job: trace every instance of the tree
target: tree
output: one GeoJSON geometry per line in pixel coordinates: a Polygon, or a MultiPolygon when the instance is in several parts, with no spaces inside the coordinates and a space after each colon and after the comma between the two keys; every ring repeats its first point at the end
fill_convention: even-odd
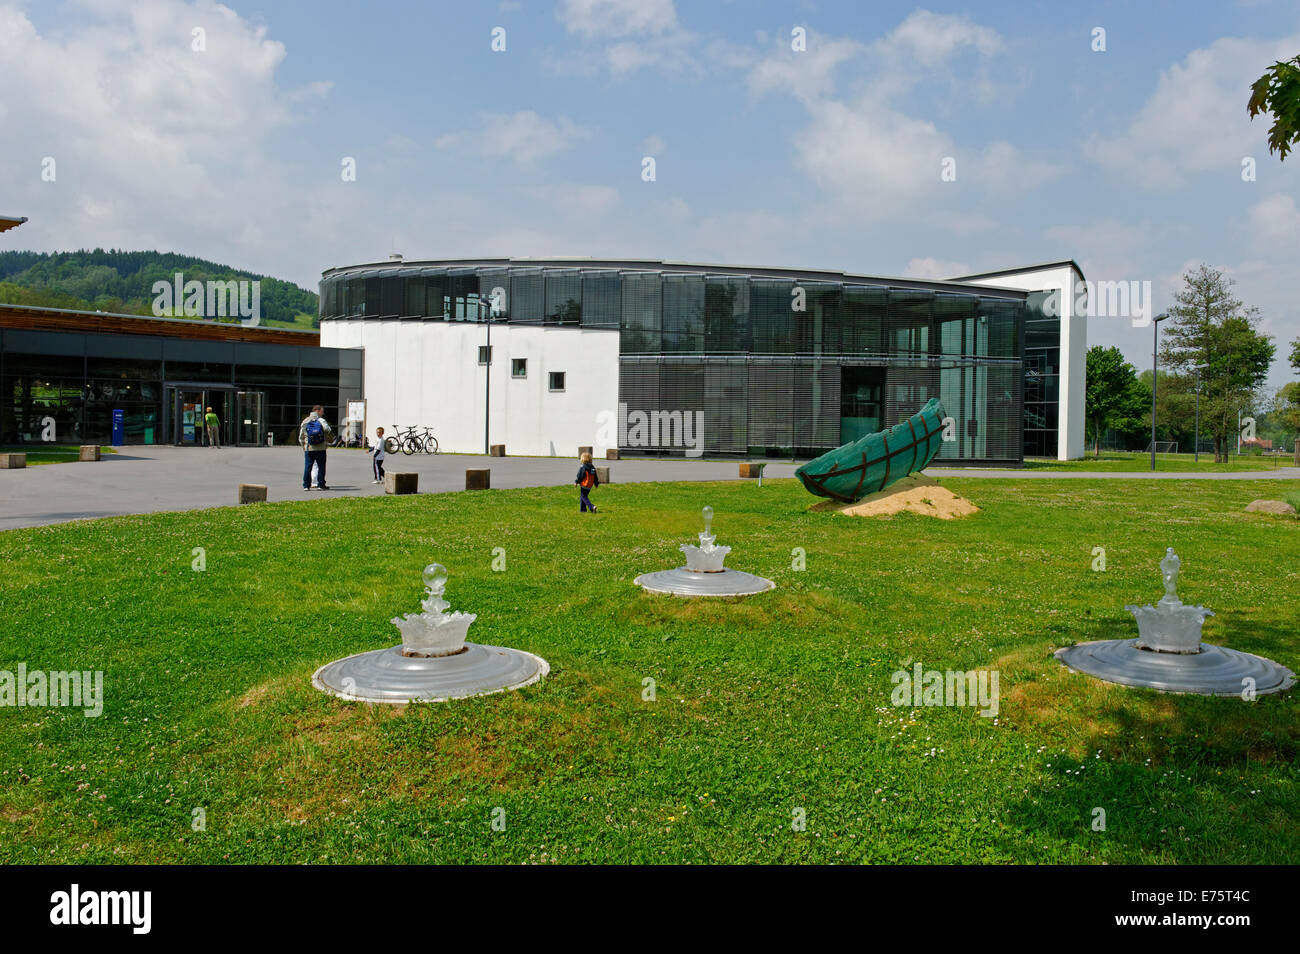
{"type": "Polygon", "coordinates": [[[1142,415],[1145,401],[1149,399],[1150,391],[1139,383],[1134,367],[1125,361],[1118,347],[1093,346],[1086,354],[1086,378],[1085,417],[1094,442],[1094,454],[1099,458],[1101,434],[1108,428],[1121,426],[1123,421],[1142,415]]]}
{"type": "Polygon", "coordinates": [[[1292,344],[1292,351],[1290,357],[1290,362],[1294,370],[1300,374],[1300,336],[1292,344]]]}
{"type": "Polygon", "coordinates": [[[1251,87],[1252,91],[1247,107],[1251,119],[1262,114],[1271,114],[1274,120],[1268,135],[1269,153],[1277,152],[1280,160],[1284,161],[1292,147],[1300,140],[1300,55],[1289,61],[1278,61],[1263,74],[1251,87]]]}
{"type": "Polygon", "coordinates": [[[1235,434],[1238,414],[1251,405],[1256,390],[1264,383],[1276,349],[1270,337],[1254,330],[1259,318],[1258,309],[1245,306],[1232,292],[1233,281],[1221,270],[1204,264],[1184,275],[1184,287],[1174,296],[1177,303],[1169,309],[1170,322],[1161,349],[1162,360],[1170,370],[1191,374],[1200,365],[1202,429],[1215,440],[1215,462],[1227,459],[1228,434],[1235,434]]]}
{"type": "Polygon", "coordinates": [[[1293,440],[1293,446],[1300,454],[1300,382],[1289,382],[1278,393],[1274,405],[1274,413],[1278,420],[1279,426],[1285,430],[1293,440]]]}

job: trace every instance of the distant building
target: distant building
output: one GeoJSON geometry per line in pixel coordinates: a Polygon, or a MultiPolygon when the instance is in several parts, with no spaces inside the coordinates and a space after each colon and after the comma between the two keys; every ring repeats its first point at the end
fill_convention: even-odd
{"type": "Polygon", "coordinates": [[[642,420],[701,422],[703,454],[808,457],[906,419],[932,397],[941,397],[953,425],[938,457],[953,463],[1018,463],[1027,455],[1082,457],[1086,317],[1071,313],[1084,279],[1076,263],[1066,261],[940,281],[864,276],[831,271],[708,265],[660,261],[501,258],[413,262],[393,261],[329,269],[320,282],[321,341],[330,347],[363,349],[369,425],[429,425],[446,451],[483,452],[486,399],[490,404],[489,441],[506,445],[509,453],[572,456],[579,446],[618,447],[622,453],[685,454],[680,425],[637,429],[642,420]],[[490,354],[484,319],[492,312],[490,354]]]}
{"type": "Polygon", "coordinates": [[[191,444],[203,442],[202,410],[211,405],[221,419],[225,444],[263,445],[269,432],[276,444],[296,442],[298,424],[313,404],[326,406],[329,420],[339,420],[348,400],[361,398],[361,353],[320,347],[318,332],[243,326],[233,323],[172,319],[0,304],[0,443],[39,442],[52,424],[55,442],[109,443],[114,409],[124,413],[127,444],[191,444]]]}

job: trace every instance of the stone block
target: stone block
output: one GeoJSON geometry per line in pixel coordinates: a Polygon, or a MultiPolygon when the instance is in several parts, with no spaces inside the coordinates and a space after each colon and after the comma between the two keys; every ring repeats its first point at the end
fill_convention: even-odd
{"type": "Polygon", "coordinates": [[[79,461],[97,461],[101,460],[101,449],[99,445],[80,445],[79,452],[79,461]]]}
{"type": "Polygon", "coordinates": [[[268,499],[268,489],[266,485],[242,483],[238,485],[238,494],[237,501],[239,505],[261,502],[266,502],[268,499]]]}
{"type": "Polygon", "coordinates": [[[0,469],[20,469],[26,467],[26,453],[4,453],[0,455],[0,469]]]}
{"type": "Polygon", "coordinates": [[[490,469],[467,469],[465,473],[466,477],[465,482],[465,490],[481,490],[490,489],[490,469]]]}
{"type": "Polygon", "coordinates": [[[402,495],[407,494],[414,494],[418,492],[418,474],[387,471],[384,476],[384,490],[386,494],[402,495]]]}

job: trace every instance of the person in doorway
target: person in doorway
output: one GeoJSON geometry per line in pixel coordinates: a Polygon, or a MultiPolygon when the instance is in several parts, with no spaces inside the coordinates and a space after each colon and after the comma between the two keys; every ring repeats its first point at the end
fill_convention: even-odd
{"type": "Polygon", "coordinates": [[[328,443],[334,434],[324,418],[323,407],[317,404],[300,425],[299,442],[304,451],[303,490],[312,490],[312,479],[313,467],[316,472],[316,488],[320,490],[329,490],[326,481],[326,459],[328,443]]]}
{"type": "Polygon", "coordinates": [[[592,503],[589,497],[589,492],[600,484],[595,468],[592,463],[592,455],[588,452],[584,452],[581,456],[581,465],[574,483],[580,488],[580,512],[597,512],[597,508],[592,503]]]}
{"type": "Polygon", "coordinates": [[[373,461],[374,483],[379,484],[383,483],[384,471],[383,462],[385,458],[384,437],[384,427],[377,427],[376,432],[376,441],[374,447],[370,450],[373,461]]]}
{"type": "Polygon", "coordinates": [[[214,411],[212,407],[207,406],[205,416],[205,421],[208,438],[209,447],[220,447],[220,424],[218,416],[214,411]]]}

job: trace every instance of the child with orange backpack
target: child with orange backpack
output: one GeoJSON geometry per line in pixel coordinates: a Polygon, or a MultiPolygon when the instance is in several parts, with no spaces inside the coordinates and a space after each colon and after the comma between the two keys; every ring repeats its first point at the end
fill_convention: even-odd
{"type": "Polygon", "coordinates": [[[592,455],[588,452],[584,452],[581,456],[582,462],[574,483],[580,488],[580,512],[590,512],[595,513],[597,509],[592,503],[588,495],[590,491],[599,485],[599,480],[595,468],[592,463],[592,455]]]}

